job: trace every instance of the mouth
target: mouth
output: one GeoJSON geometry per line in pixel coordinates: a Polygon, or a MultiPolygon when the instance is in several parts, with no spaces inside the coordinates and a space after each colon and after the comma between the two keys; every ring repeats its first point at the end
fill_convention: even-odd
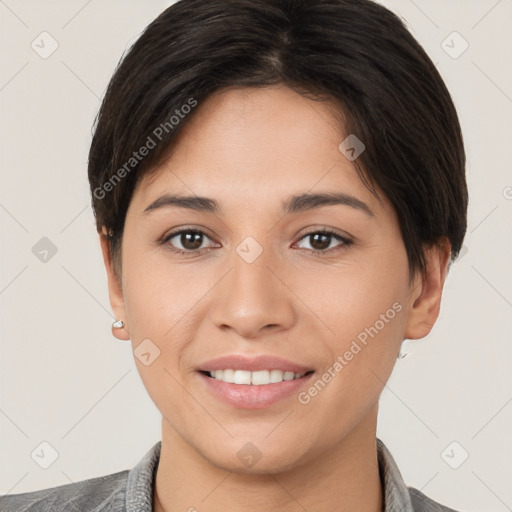
{"type": "Polygon", "coordinates": [[[279,369],[266,369],[254,371],[227,368],[209,371],[200,369],[200,373],[208,377],[225,383],[250,386],[265,386],[273,384],[278,384],[285,381],[291,381],[301,379],[314,373],[312,369],[304,372],[296,372],[279,369]]]}
{"type": "Polygon", "coordinates": [[[196,374],[199,376],[203,391],[223,404],[227,404],[238,409],[262,409],[292,399],[310,380],[316,371],[312,368],[296,362],[269,354],[246,354],[236,353],[222,356],[204,362],[196,367],[196,374]]]}
{"type": "Polygon", "coordinates": [[[311,370],[300,372],[283,371],[279,369],[248,371],[227,368],[223,370],[201,370],[197,372],[204,392],[220,403],[236,409],[267,409],[272,410],[272,406],[278,406],[283,403],[290,407],[290,400],[297,400],[298,394],[307,387],[315,372],[311,370]]]}

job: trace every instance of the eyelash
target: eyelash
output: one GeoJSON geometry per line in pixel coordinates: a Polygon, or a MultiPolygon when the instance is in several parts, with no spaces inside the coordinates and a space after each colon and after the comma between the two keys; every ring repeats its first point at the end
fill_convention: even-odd
{"type": "MultiPolygon", "coordinates": [[[[315,234],[330,235],[338,241],[343,242],[342,244],[333,248],[324,250],[304,249],[314,255],[323,256],[331,252],[345,249],[352,245],[353,241],[347,238],[336,231],[328,228],[318,230],[314,230],[303,234],[299,240],[300,241],[307,237],[315,234]]],[[[173,238],[184,233],[198,233],[210,238],[207,233],[200,229],[185,228],[173,232],[162,239],[159,243],[161,245],[167,245],[169,250],[170,250],[174,253],[184,256],[189,256],[198,254],[205,250],[207,251],[213,249],[210,247],[201,249],[184,251],[171,246],[168,242],[173,238]]]]}

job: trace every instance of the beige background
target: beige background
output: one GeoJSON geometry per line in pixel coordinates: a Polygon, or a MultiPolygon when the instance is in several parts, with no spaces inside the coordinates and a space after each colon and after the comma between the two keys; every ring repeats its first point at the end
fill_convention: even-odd
{"type": "MultiPolygon", "coordinates": [[[[160,417],[137,373],[129,343],[122,343],[110,335],[112,321],[102,260],[93,222],[86,175],[87,154],[93,120],[108,81],[124,49],[170,1],[77,0],[55,1],[0,0],[0,103],[1,107],[0,190],[1,264],[0,281],[1,344],[0,349],[0,493],[18,493],[60,485],[131,468],[160,437],[160,417]],[[57,50],[44,60],[30,45],[45,30],[58,44],[57,50]],[[58,452],[58,459],[45,470],[30,456],[45,441],[58,452]],[[43,263],[31,250],[45,236],[58,250],[43,263]]],[[[511,233],[512,203],[512,177],[510,159],[512,136],[512,0],[431,1],[391,0],[384,3],[402,16],[434,61],[450,89],[460,115],[467,148],[470,196],[469,227],[465,242],[466,252],[450,270],[439,320],[429,337],[406,348],[410,353],[399,362],[382,396],[379,434],[394,455],[407,483],[449,506],[469,512],[512,510],[512,402],[510,377],[512,309],[511,233]],[[457,31],[470,47],[456,59],[465,41],[451,32],[457,31]],[[459,464],[466,450],[470,456],[457,470],[448,466],[459,464]]]]}

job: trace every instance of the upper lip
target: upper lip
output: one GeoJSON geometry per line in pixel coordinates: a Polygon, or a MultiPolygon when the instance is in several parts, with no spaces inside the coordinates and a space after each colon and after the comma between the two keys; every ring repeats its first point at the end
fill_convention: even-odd
{"type": "Polygon", "coordinates": [[[198,367],[198,371],[209,371],[229,369],[251,371],[267,370],[278,369],[284,371],[288,371],[296,373],[305,373],[314,369],[276,356],[269,355],[249,356],[238,354],[232,354],[219,357],[205,362],[198,367]]]}

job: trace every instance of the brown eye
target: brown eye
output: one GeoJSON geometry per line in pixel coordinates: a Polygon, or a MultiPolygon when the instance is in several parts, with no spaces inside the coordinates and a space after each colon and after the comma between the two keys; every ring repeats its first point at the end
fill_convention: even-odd
{"type": "Polygon", "coordinates": [[[332,238],[332,235],[320,233],[316,233],[314,234],[308,235],[310,242],[310,244],[314,250],[323,250],[328,249],[332,238]]]}
{"type": "Polygon", "coordinates": [[[348,239],[336,232],[323,230],[321,231],[311,232],[304,235],[300,240],[308,240],[310,247],[306,247],[304,248],[311,251],[314,253],[326,253],[332,250],[336,250],[352,244],[352,241],[348,239]],[[334,240],[338,242],[334,247],[331,245],[334,240]]]}
{"type": "Polygon", "coordinates": [[[194,252],[204,248],[202,246],[205,237],[208,238],[204,232],[199,230],[182,230],[169,234],[163,241],[163,243],[168,243],[174,249],[179,252],[194,252]]]}

